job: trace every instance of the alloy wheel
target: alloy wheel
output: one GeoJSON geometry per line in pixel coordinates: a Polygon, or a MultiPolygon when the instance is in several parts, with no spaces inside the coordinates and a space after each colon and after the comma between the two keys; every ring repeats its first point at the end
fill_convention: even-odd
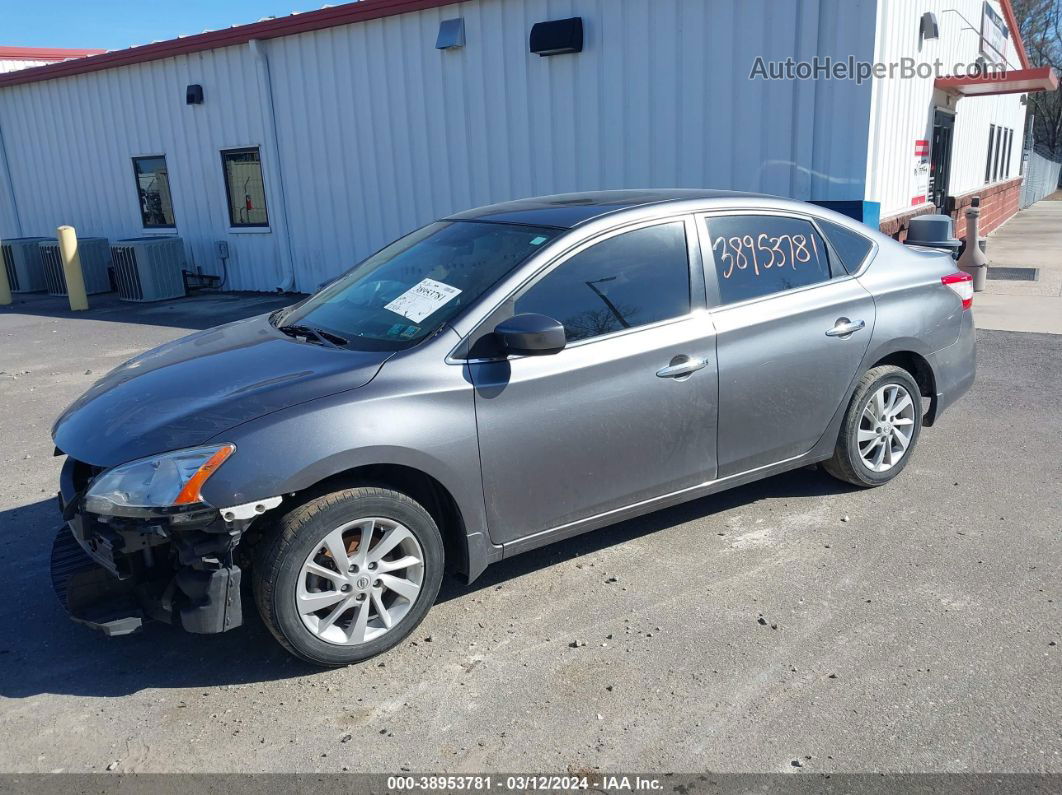
{"type": "Polygon", "coordinates": [[[900,384],[891,383],[883,386],[874,393],[863,410],[857,432],[857,443],[862,463],[872,471],[881,473],[892,469],[905,455],[910,445],[914,428],[916,404],[908,390],[900,384]]]}
{"type": "Polygon", "coordinates": [[[295,597],[297,610],[306,628],[321,640],[338,645],[356,645],[375,640],[388,632],[400,622],[413,606],[424,582],[424,552],[415,535],[404,525],[386,518],[368,517],[346,523],[327,534],[305,560],[299,574],[295,597]]]}

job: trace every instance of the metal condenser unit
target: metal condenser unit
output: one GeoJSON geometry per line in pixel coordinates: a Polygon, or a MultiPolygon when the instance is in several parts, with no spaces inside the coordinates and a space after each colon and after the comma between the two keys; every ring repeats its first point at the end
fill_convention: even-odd
{"type": "Polygon", "coordinates": [[[110,247],[118,293],[120,300],[144,302],[183,297],[185,293],[183,271],[185,267],[185,253],[182,239],[174,236],[131,238],[117,241],[110,247]]]}
{"type": "MultiPolygon", "coordinates": [[[[110,247],[107,238],[97,237],[77,238],[78,252],[81,264],[86,294],[109,293],[111,289],[108,271],[111,263],[110,247]]],[[[67,287],[57,240],[45,240],[39,244],[47,290],[52,295],[63,296],[67,295],[67,287]]]]}
{"type": "Polygon", "coordinates": [[[3,239],[0,251],[11,291],[15,293],[28,293],[46,290],[39,243],[48,239],[41,237],[28,237],[24,238],[3,239]]]}

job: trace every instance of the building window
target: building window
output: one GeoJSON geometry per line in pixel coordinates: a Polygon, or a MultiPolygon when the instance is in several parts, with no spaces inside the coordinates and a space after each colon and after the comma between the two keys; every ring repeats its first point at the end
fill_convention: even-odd
{"type": "Polygon", "coordinates": [[[222,151],[221,155],[226,188],[230,223],[231,227],[265,227],[269,225],[259,149],[255,147],[222,151]]]}
{"type": "Polygon", "coordinates": [[[1005,142],[1004,163],[1004,177],[1009,178],[1011,174],[1011,151],[1014,132],[1013,128],[1008,128],[1005,142]]]}
{"type": "Polygon", "coordinates": [[[989,159],[984,162],[984,184],[987,185],[992,182],[992,158],[995,148],[995,124],[989,124],[989,159]]]}
{"type": "Polygon", "coordinates": [[[168,173],[165,156],[133,157],[133,163],[143,228],[174,228],[175,224],[168,173]]]}
{"type": "Polygon", "coordinates": [[[1003,128],[998,126],[996,129],[995,154],[995,159],[993,171],[993,182],[997,181],[1000,175],[1000,167],[1002,158],[1003,128]]]}

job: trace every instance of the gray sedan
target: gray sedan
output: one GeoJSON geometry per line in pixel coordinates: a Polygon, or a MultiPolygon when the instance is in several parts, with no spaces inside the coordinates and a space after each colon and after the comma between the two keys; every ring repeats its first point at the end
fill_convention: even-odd
{"type": "Polygon", "coordinates": [[[66,525],[56,538],[52,562],[54,587],[74,619],[111,634],[130,633],[152,618],[198,633],[224,632],[242,623],[241,573],[249,571],[258,608],[276,638],[293,653],[316,664],[342,666],[394,647],[418,625],[435,599],[447,565],[472,580],[492,562],[576,534],[811,463],[856,486],[881,486],[903,472],[923,430],[970,387],[974,376],[973,286],[947,253],[909,248],[827,209],[773,197],[728,192],[675,190],[561,195],[488,206],[440,220],[397,240],[299,304],[268,315],[204,331],[140,355],[105,376],[63,414],[52,431],[58,453],[66,454],[59,497],[66,525]]]}

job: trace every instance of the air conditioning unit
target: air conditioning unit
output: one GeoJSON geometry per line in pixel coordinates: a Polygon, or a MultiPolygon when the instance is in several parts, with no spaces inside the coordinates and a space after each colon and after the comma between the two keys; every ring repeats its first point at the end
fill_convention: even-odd
{"type": "Polygon", "coordinates": [[[28,237],[25,238],[4,239],[0,245],[0,251],[11,291],[17,293],[28,293],[46,290],[39,243],[48,239],[41,237],[28,237]]]}
{"type": "MultiPolygon", "coordinates": [[[[86,292],[88,294],[106,293],[111,291],[110,280],[108,271],[111,261],[109,242],[106,238],[99,237],[77,238],[78,250],[86,292]]],[[[52,295],[63,296],[67,295],[67,287],[57,240],[46,240],[39,244],[47,290],[52,295]]]]}
{"type": "Polygon", "coordinates": [[[183,273],[186,264],[183,241],[179,237],[167,236],[163,237],[143,237],[116,241],[111,248],[119,299],[127,301],[149,302],[182,297],[186,295],[183,273]]]}

